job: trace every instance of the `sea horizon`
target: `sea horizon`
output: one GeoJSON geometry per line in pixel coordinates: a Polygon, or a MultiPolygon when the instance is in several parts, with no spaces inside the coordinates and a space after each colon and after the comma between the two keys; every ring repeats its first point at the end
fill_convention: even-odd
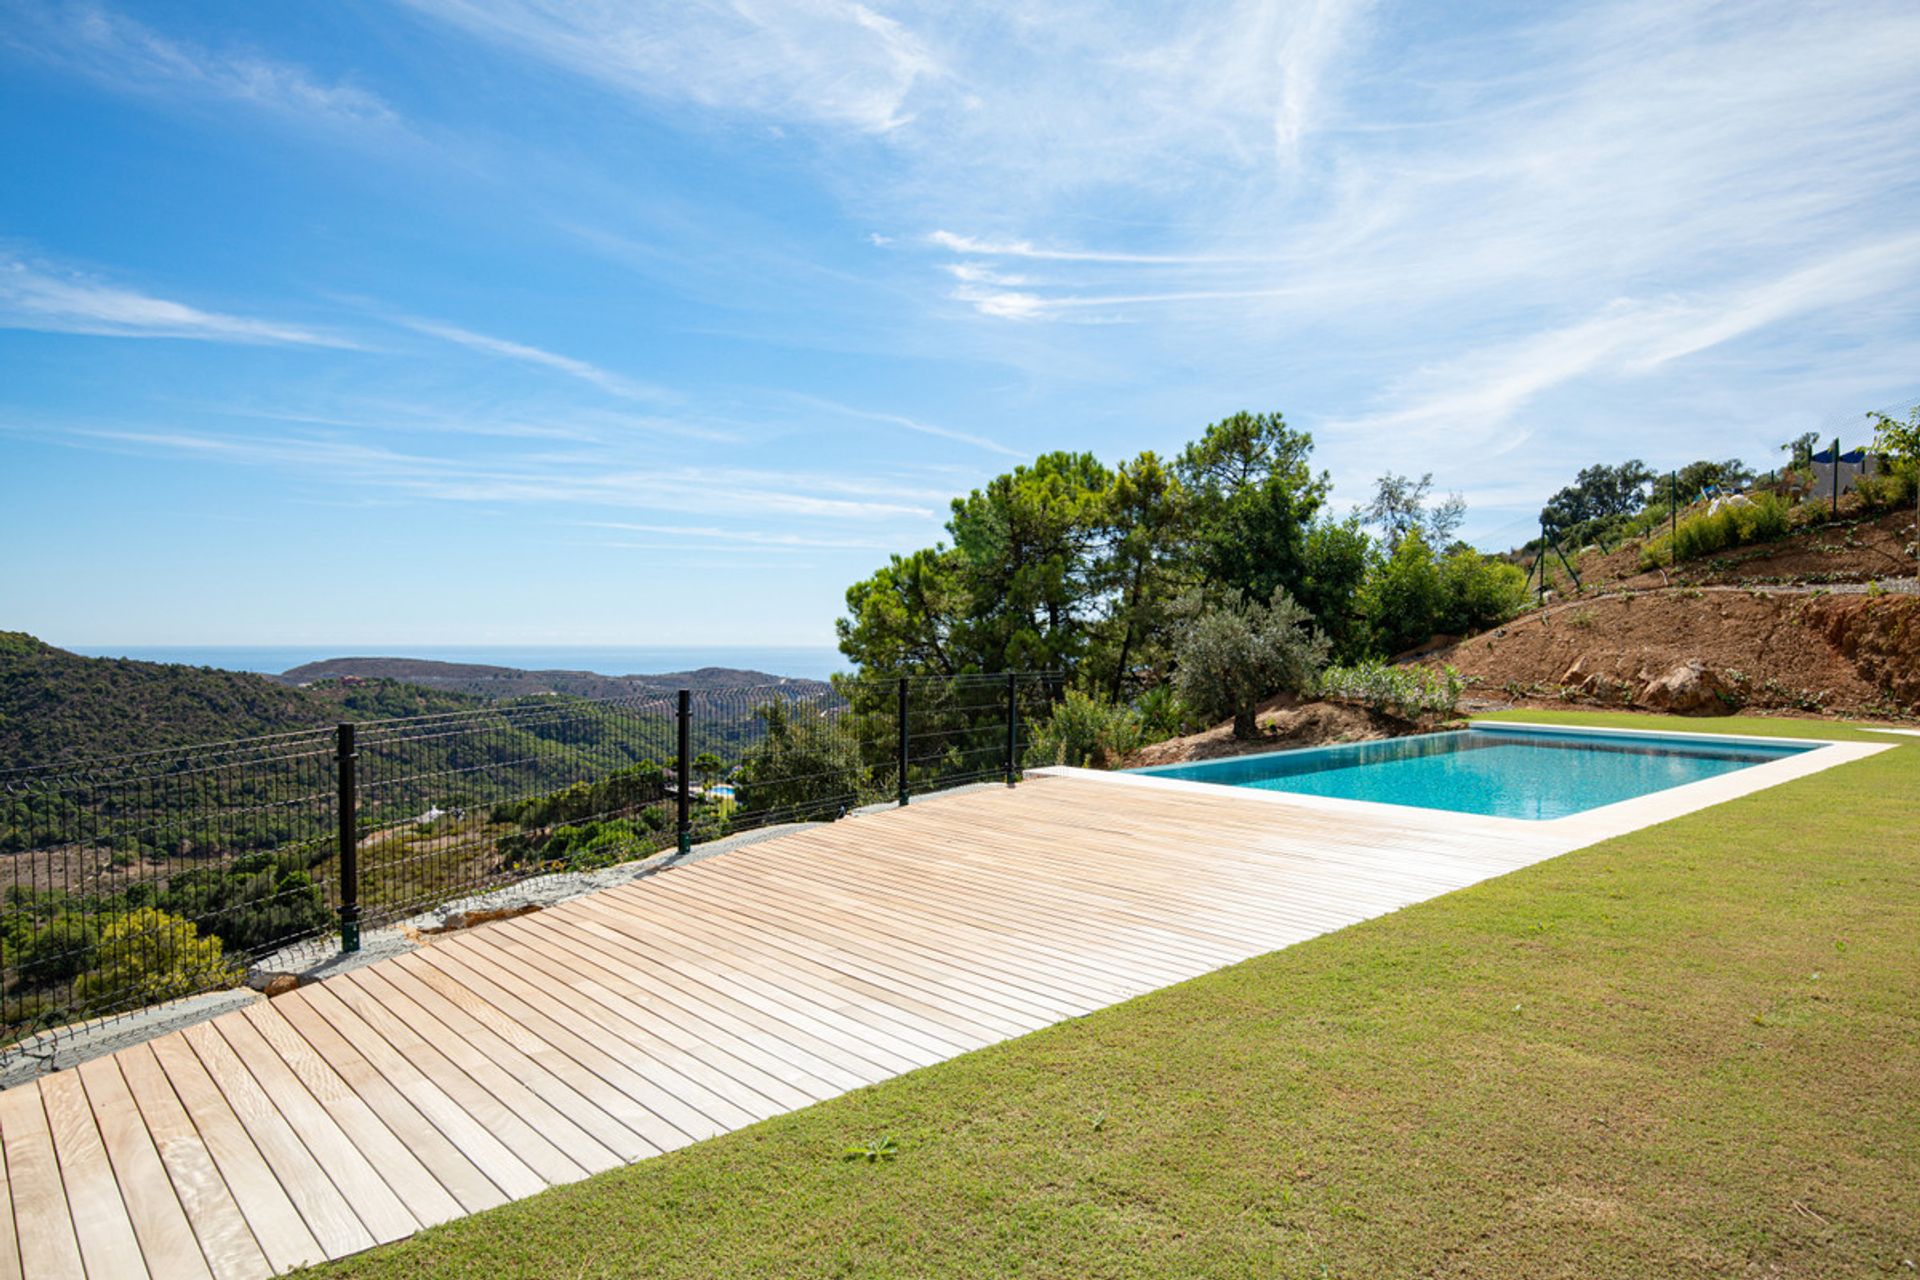
{"type": "Polygon", "coordinates": [[[851,669],[851,663],[832,646],[652,645],[370,645],[366,644],[242,645],[99,645],[73,644],[59,646],[84,657],[119,658],[273,675],[313,662],[345,658],[388,658],[492,665],[529,670],[585,671],[608,676],[651,675],[713,667],[753,670],[784,677],[821,680],[851,669]]]}

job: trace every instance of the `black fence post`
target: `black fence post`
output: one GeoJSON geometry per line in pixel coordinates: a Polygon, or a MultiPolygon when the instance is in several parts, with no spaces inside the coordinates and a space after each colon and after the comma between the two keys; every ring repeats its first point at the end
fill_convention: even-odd
{"type": "Polygon", "coordinates": [[[1670,563],[1677,565],[1677,472],[1670,472],[1670,491],[1669,495],[1670,517],[1670,563]]]}
{"type": "Polygon", "coordinates": [[[1832,453],[1833,465],[1831,491],[1831,515],[1837,518],[1838,510],[1838,500],[1840,492],[1841,440],[1836,436],[1834,441],[1832,453]]]}
{"type": "Polygon", "coordinates": [[[691,802],[691,774],[692,764],[690,722],[691,718],[691,695],[689,690],[683,689],[677,693],[677,755],[678,787],[677,810],[677,849],[683,855],[690,853],[692,846],[691,802]]]}
{"type": "Polygon", "coordinates": [[[357,753],[355,727],[353,723],[339,723],[337,729],[338,795],[337,799],[339,852],[338,867],[340,890],[339,920],[342,954],[357,952],[361,948],[360,922],[357,811],[357,753]]]}
{"type": "Polygon", "coordinates": [[[1006,698],[1006,720],[1007,736],[1005,760],[1005,779],[1007,787],[1014,787],[1016,780],[1017,750],[1017,674],[1009,673],[1007,677],[1006,698]]]}
{"type": "Polygon", "coordinates": [[[905,807],[909,801],[909,680],[902,676],[897,683],[897,766],[898,770],[897,789],[898,805],[905,807]]]}

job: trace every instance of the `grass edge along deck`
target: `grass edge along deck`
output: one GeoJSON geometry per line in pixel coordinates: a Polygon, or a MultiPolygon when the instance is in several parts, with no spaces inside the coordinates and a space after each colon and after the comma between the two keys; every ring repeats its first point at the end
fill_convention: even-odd
{"type": "Polygon", "coordinates": [[[13,1239],[0,1235],[0,1276],[265,1276],[404,1236],[425,1225],[670,1149],[1139,995],[1517,869],[1618,833],[1890,748],[1846,742],[1581,815],[1540,823],[1078,770],[1040,769],[1026,786],[973,793],[809,829],[514,920],[496,922],[0,1094],[0,1150],[13,1239]]]}

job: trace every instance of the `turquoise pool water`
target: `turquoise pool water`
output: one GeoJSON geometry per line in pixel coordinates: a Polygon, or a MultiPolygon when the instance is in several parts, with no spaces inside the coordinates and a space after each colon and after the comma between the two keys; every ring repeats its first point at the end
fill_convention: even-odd
{"type": "Polygon", "coordinates": [[[1550,820],[1798,754],[1820,744],[1718,740],[1704,735],[1596,734],[1557,730],[1475,728],[1470,730],[1134,770],[1143,774],[1228,785],[1523,819],[1550,820]]]}

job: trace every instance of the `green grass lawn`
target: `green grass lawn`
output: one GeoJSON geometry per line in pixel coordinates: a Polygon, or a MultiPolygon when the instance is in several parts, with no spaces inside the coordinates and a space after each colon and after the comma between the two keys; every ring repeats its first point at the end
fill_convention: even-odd
{"type": "MultiPolygon", "coordinates": [[[[1601,1277],[1914,1275],[1920,1260],[1920,739],[1907,746],[1590,848],[692,1148],[427,1232],[313,1273],[332,1277],[891,1276],[1601,1277]],[[844,1148],[884,1134],[899,1146],[888,1162],[843,1161],[844,1148]]],[[[1771,719],[1723,719],[1713,730],[1871,738],[1842,727],[1771,719]]],[[[1529,712],[1513,718],[1707,729],[1649,717],[1529,712]]]]}

